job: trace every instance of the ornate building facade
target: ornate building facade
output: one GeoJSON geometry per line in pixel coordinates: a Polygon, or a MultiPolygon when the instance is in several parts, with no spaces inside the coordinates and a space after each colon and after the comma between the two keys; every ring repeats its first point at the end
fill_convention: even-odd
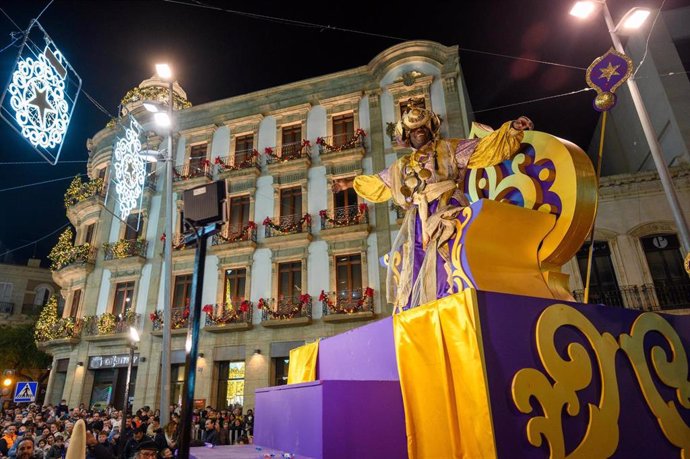
{"type": "MultiPolygon", "coordinates": [[[[471,118],[457,49],[431,42],[415,41],[394,46],[361,67],[190,108],[183,89],[176,84],[175,171],[172,184],[176,202],[173,262],[171,404],[181,398],[185,338],[195,249],[183,242],[182,191],[216,180],[224,180],[227,192],[227,222],[209,244],[203,286],[203,323],[195,398],[199,404],[221,407],[237,404],[253,408],[255,388],[286,383],[290,349],[307,342],[336,334],[392,312],[385,300],[385,273],[378,260],[388,252],[400,223],[398,212],[388,204],[368,205],[355,195],[351,182],[357,174],[378,172],[408,150],[393,145],[388,127],[399,119],[410,98],[443,117],[442,136],[468,137],[471,118]]],[[[109,179],[116,127],[110,125],[89,139],[88,184],[74,182],[64,200],[75,234],[65,236],[52,269],[66,304],[61,320],[71,324],[41,344],[54,358],[47,400],[103,406],[123,404],[128,349],[127,330],[131,324],[139,328],[142,338],[135,356],[131,390],[134,406],[157,406],[160,395],[162,281],[166,186],[155,166],[150,169],[141,205],[125,224],[111,214],[112,197],[101,192],[109,179]]],[[[667,247],[673,247],[671,217],[661,212],[620,215],[619,203],[629,200],[652,206],[657,193],[654,178],[611,179],[600,212],[617,225],[601,225],[606,237],[620,240],[620,259],[615,259],[615,275],[625,267],[624,286],[656,284],[652,268],[645,272],[645,237],[667,235],[667,247]],[[640,196],[628,183],[648,180],[649,198],[640,196]]],[[[148,131],[155,128],[141,101],[167,99],[165,83],[152,77],[127,94],[122,104],[148,131]]],[[[681,170],[681,202],[690,203],[690,187],[686,171],[681,170]]],[[[568,264],[573,290],[581,288],[577,259],[568,264]]],[[[166,143],[162,135],[150,134],[149,145],[160,152],[166,143]]],[[[662,308],[668,303],[653,301],[628,307],[662,308]]]]}

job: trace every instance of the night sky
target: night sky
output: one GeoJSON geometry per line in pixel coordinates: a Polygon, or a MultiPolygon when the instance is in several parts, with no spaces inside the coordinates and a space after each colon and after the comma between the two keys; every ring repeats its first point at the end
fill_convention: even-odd
{"type": "MultiPolygon", "coordinates": [[[[194,105],[361,66],[389,47],[406,40],[423,39],[460,47],[460,59],[476,120],[497,127],[504,121],[525,114],[533,119],[536,128],[573,141],[587,150],[599,116],[591,108],[593,93],[588,92],[519,106],[483,111],[505,105],[582,89],[586,86],[584,70],[511,59],[471,51],[477,51],[529,58],[585,68],[612,45],[601,16],[582,22],[568,15],[570,0],[476,1],[445,0],[402,6],[410,2],[323,2],[317,7],[291,2],[234,2],[209,0],[202,3],[249,13],[388,36],[380,37],[228,13],[163,1],[84,1],[55,0],[39,20],[83,80],[83,89],[114,115],[122,95],[154,73],[155,62],[168,62],[194,105]]],[[[6,251],[39,239],[67,223],[62,197],[73,175],[86,172],[86,140],[104,127],[109,118],[80,94],[59,164],[0,165],[0,260],[22,262],[34,254],[45,258],[60,232],[3,258],[6,251]],[[9,191],[5,188],[68,177],[61,181],[9,191]]],[[[12,161],[42,161],[31,147],[0,119],[0,163],[12,161]]],[[[47,5],[49,1],[5,0],[0,6],[23,29],[47,5]]],[[[646,6],[666,10],[690,5],[690,0],[609,0],[613,18],[618,18],[631,6],[646,6]]],[[[0,53],[0,83],[4,91],[18,50],[14,46],[0,53]]],[[[0,49],[6,46],[15,27],[4,15],[0,15],[0,49]]]]}

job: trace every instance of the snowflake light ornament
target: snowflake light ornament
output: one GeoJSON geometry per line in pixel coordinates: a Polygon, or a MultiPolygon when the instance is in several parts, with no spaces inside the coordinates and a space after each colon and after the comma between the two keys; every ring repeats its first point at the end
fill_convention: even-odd
{"type": "Polygon", "coordinates": [[[120,219],[126,220],[132,209],[136,208],[141,199],[146,178],[146,169],[144,159],[141,155],[142,145],[140,138],[142,130],[134,118],[130,117],[130,126],[124,130],[124,135],[116,140],[113,156],[113,164],[115,172],[114,180],[119,201],[120,219]]]}
{"type": "Polygon", "coordinates": [[[81,79],[46,32],[36,20],[32,20],[28,28],[23,34],[23,40],[8,83],[0,97],[0,116],[42,156],[53,165],[57,163],[81,88],[81,79]]]}

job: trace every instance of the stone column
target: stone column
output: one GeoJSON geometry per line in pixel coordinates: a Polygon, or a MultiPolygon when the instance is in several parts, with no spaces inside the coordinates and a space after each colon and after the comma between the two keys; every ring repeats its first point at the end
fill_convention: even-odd
{"type": "Polygon", "coordinates": [[[442,76],[442,84],[446,109],[446,120],[444,120],[450,137],[455,138],[465,138],[469,133],[465,131],[464,127],[466,124],[465,115],[462,111],[457,86],[457,73],[447,74],[442,76]]]}

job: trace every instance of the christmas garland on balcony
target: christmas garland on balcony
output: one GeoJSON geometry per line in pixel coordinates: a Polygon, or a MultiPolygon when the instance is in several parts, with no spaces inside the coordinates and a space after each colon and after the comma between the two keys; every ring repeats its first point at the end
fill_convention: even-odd
{"type": "Polygon", "coordinates": [[[318,145],[328,152],[339,152],[345,150],[351,149],[356,147],[359,140],[364,138],[366,135],[365,131],[359,127],[356,131],[353,137],[345,143],[337,147],[330,144],[326,142],[325,138],[319,136],[316,140],[316,144],[318,145]]]}
{"type": "Polygon", "coordinates": [[[298,221],[290,224],[288,223],[280,225],[275,224],[270,217],[266,217],[262,224],[266,227],[269,227],[277,231],[284,233],[289,233],[295,231],[303,226],[306,221],[307,226],[311,225],[311,215],[307,213],[298,221]]]}
{"type": "MultiPolygon", "coordinates": [[[[171,318],[172,320],[171,329],[179,329],[187,327],[187,323],[190,312],[189,306],[186,306],[181,314],[172,314],[171,318]]],[[[153,324],[153,330],[162,330],[164,323],[163,314],[163,310],[156,310],[155,312],[151,313],[149,317],[153,324]]]]}
{"type": "Polygon", "coordinates": [[[95,195],[101,191],[103,187],[103,178],[98,178],[86,182],[82,182],[81,178],[78,174],[72,181],[67,190],[64,196],[64,204],[66,209],[95,195]]]}
{"type": "Polygon", "coordinates": [[[373,299],[374,291],[371,287],[367,287],[364,291],[363,296],[354,305],[348,302],[344,302],[344,305],[339,305],[337,301],[334,301],[322,290],[318,300],[323,303],[331,314],[352,314],[357,312],[361,312],[364,310],[363,306],[368,303],[369,305],[373,299]]]}
{"type": "Polygon", "coordinates": [[[76,337],[80,330],[80,322],[76,319],[72,317],[62,318],[58,318],[58,295],[52,295],[42,310],[34,326],[34,337],[36,342],[42,342],[59,339],[76,337]]]}
{"type": "Polygon", "coordinates": [[[353,215],[347,215],[342,219],[335,219],[330,217],[326,209],[320,211],[319,216],[324,220],[334,226],[349,226],[353,224],[357,224],[362,223],[362,221],[366,215],[368,210],[368,206],[365,202],[358,205],[358,212],[353,215]]]}
{"type": "Polygon", "coordinates": [[[238,241],[249,240],[251,232],[256,230],[257,226],[255,222],[249,221],[238,233],[231,234],[227,237],[222,234],[223,233],[218,233],[216,236],[227,243],[238,242],[238,241]]]}
{"type": "Polygon", "coordinates": [[[308,139],[303,139],[299,150],[297,155],[294,153],[278,156],[274,151],[272,147],[266,147],[264,150],[264,155],[273,158],[272,163],[279,162],[286,162],[303,157],[303,152],[306,148],[306,154],[310,153],[311,149],[311,143],[308,139]]]}
{"type": "Polygon", "coordinates": [[[238,164],[229,164],[223,161],[223,159],[219,156],[215,157],[214,163],[221,169],[225,171],[234,171],[248,168],[254,165],[258,158],[259,154],[258,150],[253,149],[250,155],[246,156],[245,159],[238,164]]]}
{"type": "Polygon", "coordinates": [[[257,309],[263,310],[270,320],[285,320],[294,318],[300,314],[305,307],[311,307],[312,298],[308,293],[300,295],[298,304],[292,306],[288,312],[281,312],[270,308],[268,300],[260,298],[257,305],[257,309]]]}
{"type": "MultiPolygon", "coordinates": [[[[187,170],[187,174],[180,174],[175,167],[172,170],[174,177],[175,181],[185,181],[194,178],[199,177],[199,175],[195,175],[192,170],[191,165],[188,164],[187,170]]],[[[211,163],[208,159],[202,159],[199,163],[200,168],[208,169],[211,163]]]]}
{"type": "Polygon", "coordinates": [[[77,246],[72,246],[73,234],[71,228],[67,227],[59,237],[57,244],[51,250],[48,257],[51,261],[50,271],[58,271],[64,267],[76,262],[84,262],[88,260],[91,250],[91,246],[87,243],[77,246]]]}
{"type": "Polygon", "coordinates": [[[121,259],[140,254],[146,241],[142,238],[135,240],[129,240],[123,239],[113,243],[103,243],[103,248],[106,253],[110,250],[113,259],[121,259]]]}
{"type": "Polygon", "coordinates": [[[226,304],[219,304],[221,313],[217,314],[214,313],[214,306],[211,304],[206,304],[201,310],[207,314],[209,320],[215,325],[224,325],[237,322],[242,319],[241,315],[249,311],[251,307],[251,303],[247,300],[243,300],[237,308],[230,304],[230,308],[226,308],[226,304]]]}

